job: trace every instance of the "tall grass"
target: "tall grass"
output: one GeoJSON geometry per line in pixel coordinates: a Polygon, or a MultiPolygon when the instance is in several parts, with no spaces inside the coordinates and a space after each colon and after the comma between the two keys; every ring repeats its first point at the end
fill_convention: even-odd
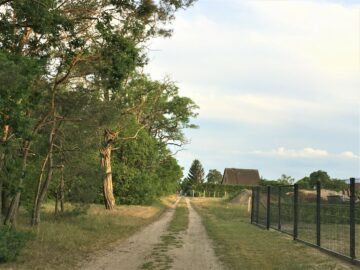
{"type": "Polygon", "coordinates": [[[22,231],[31,231],[37,236],[29,242],[18,259],[15,263],[0,264],[0,269],[72,269],[80,262],[92,256],[94,251],[111,247],[112,244],[133,234],[143,226],[149,224],[160,216],[169,204],[174,201],[174,198],[166,198],[165,203],[158,202],[151,206],[118,206],[112,211],[106,211],[102,205],[90,205],[84,208],[78,206],[70,205],[65,206],[68,210],[61,216],[54,216],[53,211],[54,206],[50,203],[46,204],[42,210],[42,221],[37,229],[31,228],[28,224],[29,218],[27,212],[21,211],[19,218],[19,224],[18,229],[22,231]]]}

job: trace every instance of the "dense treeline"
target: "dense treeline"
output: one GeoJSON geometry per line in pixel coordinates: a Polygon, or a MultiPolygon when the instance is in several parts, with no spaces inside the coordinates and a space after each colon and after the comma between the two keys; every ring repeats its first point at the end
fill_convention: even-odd
{"type": "Polygon", "coordinates": [[[168,144],[182,146],[186,141],[182,129],[195,127],[190,123],[197,107],[191,99],[179,95],[177,86],[169,80],[154,81],[141,71],[147,63],[146,43],[153,37],[168,37],[172,34],[168,26],[177,10],[189,7],[194,0],[41,0],[35,1],[8,0],[0,2],[0,192],[1,223],[14,224],[20,204],[30,212],[32,226],[40,223],[40,212],[43,202],[52,197],[56,202],[56,211],[63,211],[65,199],[77,202],[103,202],[107,209],[112,209],[116,203],[147,203],[161,195],[174,192],[182,175],[181,169],[169,149],[168,144]]]}
{"type": "MultiPolygon", "coordinates": [[[[309,176],[306,176],[296,181],[300,188],[305,189],[316,189],[316,182],[320,181],[322,188],[339,191],[348,189],[350,185],[343,180],[338,179],[330,177],[327,172],[320,170],[312,172],[309,176]]],[[[295,183],[295,179],[289,176],[283,174],[279,179],[275,180],[268,180],[261,177],[259,185],[266,186],[270,185],[273,186],[291,185],[295,183]]]]}

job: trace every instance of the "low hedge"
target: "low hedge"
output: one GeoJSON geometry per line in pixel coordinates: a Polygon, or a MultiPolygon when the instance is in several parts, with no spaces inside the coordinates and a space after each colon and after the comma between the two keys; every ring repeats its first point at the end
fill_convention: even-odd
{"type": "Polygon", "coordinates": [[[205,197],[222,197],[226,196],[231,198],[235,196],[245,189],[251,189],[251,187],[246,186],[234,185],[230,185],[212,184],[204,183],[196,186],[193,190],[189,190],[186,195],[191,196],[199,197],[203,197],[205,194],[205,197]]]}
{"type": "Polygon", "coordinates": [[[32,237],[32,233],[26,232],[18,231],[8,226],[0,226],[0,263],[14,261],[20,253],[21,251],[24,247],[27,241],[32,237]]]}

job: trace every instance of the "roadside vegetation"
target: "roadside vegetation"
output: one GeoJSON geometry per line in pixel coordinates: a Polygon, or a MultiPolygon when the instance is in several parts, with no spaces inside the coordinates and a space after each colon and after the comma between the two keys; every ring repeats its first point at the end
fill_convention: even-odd
{"type": "Polygon", "coordinates": [[[266,231],[250,224],[250,219],[247,210],[247,206],[232,204],[220,199],[202,198],[193,198],[191,202],[202,218],[209,236],[214,242],[215,253],[228,269],[284,269],[288,270],[317,269],[357,269],[356,267],[341,260],[333,257],[300,243],[293,241],[291,237],[276,231],[266,231]]]}
{"type": "Polygon", "coordinates": [[[149,206],[130,206],[124,205],[115,207],[113,211],[103,211],[103,206],[94,204],[88,205],[79,205],[67,204],[65,212],[60,217],[52,215],[54,203],[48,203],[44,205],[42,222],[36,229],[28,225],[28,215],[26,211],[21,211],[19,215],[18,226],[18,231],[31,233],[34,237],[30,240],[16,262],[4,264],[0,265],[0,269],[73,269],[80,262],[89,258],[99,250],[106,249],[111,249],[111,245],[130,236],[144,226],[152,222],[160,216],[169,206],[175,202],[177,196],[169,196],[149,206]]]}
{"type": "Polygon", "coordinates": [[[152,253],[149,261],[143,264],[142,269],[153,270],[164,270],[171,269],[171,267],[173,260],[168,254],[168,251],[173,248],[178,248],[182,246],[182,234],[187,230],[189,221],[189,212],[184,198],[183,196],[177,205],[173,218],[170,223],[165,235],[161,236],[161,242],[155,246],[152,253]]]}
{"type": "MultiPolygon", "coordinates": [[[[23,1],[8,0],[0,2],[0,211],[0,249],[5,250],[7,255],[0,258],[0,262],[15,260],[27,238],[19,230],[26,224],[36,227],[34,237],[42,244],[52,238],[67,237],[67,231],[58,236],[67,225],[81,235],[92,232],[105,238],[98,243],[105,243],[108,235],[116,235],[116,222],[108,221],[120,214],[116,205],[123,204],[152,205],[158,198],[177,192],[183,171],[174,156],[188,142],[183,131],[188,128],[197,128],[191,121],[197,114],[197,106],[190,98],[180,95],[178,86],[169,78],[154,80],[142,71],[148,63],[149,42],[155,38],[169,38],[172,34],[171,24],[178,11],[189,8],[195,0],[123,1],[93,0],[51,0],[23,1]],[[103,225],[90,211],[94,210],[107,217],[103,225]],[[103,204],[104,211],[113,209],[115,213],[101,213],[100,208],[92,204],[103,204]],[[81,222],[85,223],[72,228],[71,222],[81,222]],[[77,203],[83,206],[72,209],[77,203]],[[51,200],[56,202],[50,206],[51,200]]],[[[44,250],[43,257],[57,264],[46,254],[46,244],[33,247],[35,255],[44,250]]],[[[77,235],[74,241],[69,239],[67,250],[73,245],[83,249],[77,235]]],[[[71,260],[72,253],[58,261],[71,260]]],[[[100,244],[88,242],[91,247],[100,244]]]]}

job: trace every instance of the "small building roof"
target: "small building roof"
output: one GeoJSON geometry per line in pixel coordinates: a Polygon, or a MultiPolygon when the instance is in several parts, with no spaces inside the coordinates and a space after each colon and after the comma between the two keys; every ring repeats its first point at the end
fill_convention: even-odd
{"type": "Polygon", "coordinates": [[[259,185],[259,182],[260,178],[258,170],[254,169],[245,169],[229,168],[225,168],[221,184],[228,185],[246,185],[250,186],[259,185]]]}

